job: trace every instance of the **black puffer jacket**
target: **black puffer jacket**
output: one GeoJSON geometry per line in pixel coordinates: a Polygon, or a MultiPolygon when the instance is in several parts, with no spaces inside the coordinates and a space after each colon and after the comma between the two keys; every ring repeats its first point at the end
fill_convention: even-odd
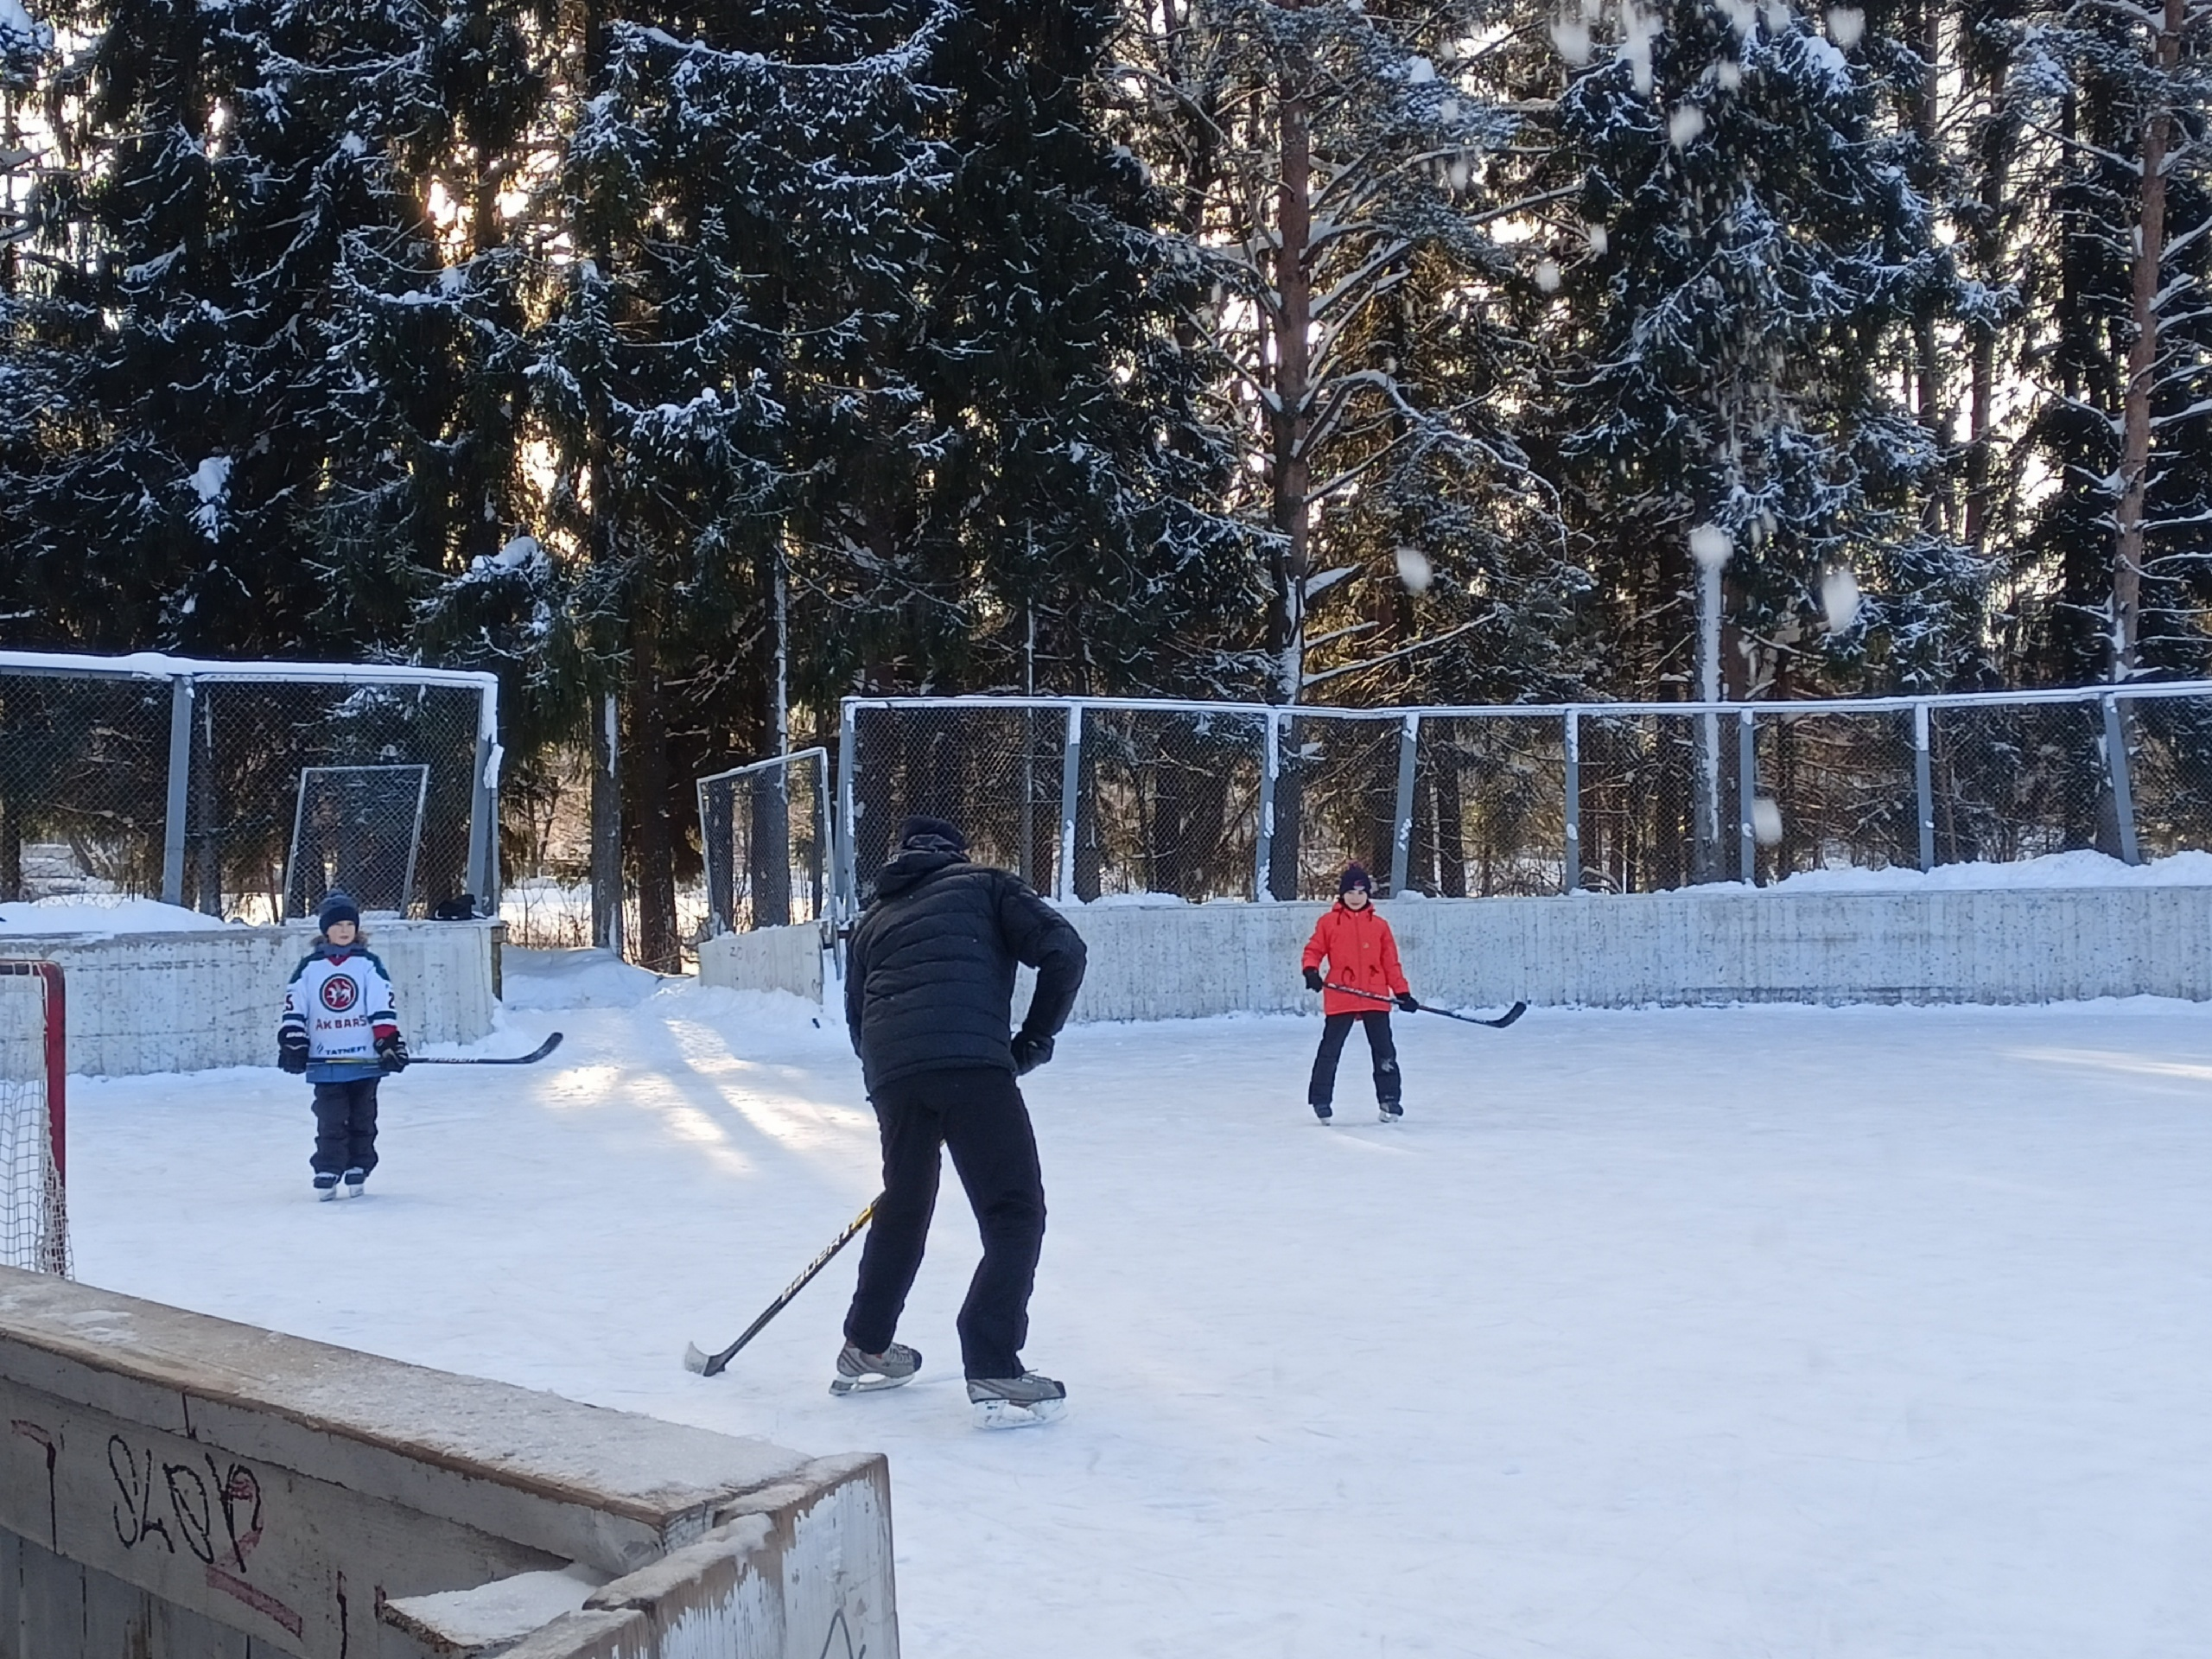
{"type": "Polygon", "coordinates": [[[1065,1023],[1084,976],[1087,949],[1072,925],[1010,873],[976,865],[950,851],[910,849],[892,859],[878,875],[875,898],[853,933],[848,957],[845,998],[849,1031],[870,1091],[903,1077],[929,1071],[980,1066],[1015,1070],[1009,1044],[1016,963],[1037,967],[1039,975],[1023,1030],[1050,1037],[1065,1023]]]}

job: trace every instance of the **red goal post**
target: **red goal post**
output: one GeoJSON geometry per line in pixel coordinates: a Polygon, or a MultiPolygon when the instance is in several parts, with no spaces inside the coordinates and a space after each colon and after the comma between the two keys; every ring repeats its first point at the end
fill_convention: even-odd
{"type": "Polygon", "coordinates": [[[71,1264],[67,1211],[66,996],[63,970],[52,962],[0,959],[0,1264],[67,1275],[71,1264]]]}

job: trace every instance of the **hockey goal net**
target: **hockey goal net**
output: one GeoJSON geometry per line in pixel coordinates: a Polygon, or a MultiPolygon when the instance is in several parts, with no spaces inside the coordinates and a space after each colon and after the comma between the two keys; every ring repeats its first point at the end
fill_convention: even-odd
{"type": "Polygon", "coordinates": [[[67,1275],[71,1266],[65,1192],[66,1157],[66,1008],[62,970],[48,962],[0,960],[0,1264],[67,1275]]]}

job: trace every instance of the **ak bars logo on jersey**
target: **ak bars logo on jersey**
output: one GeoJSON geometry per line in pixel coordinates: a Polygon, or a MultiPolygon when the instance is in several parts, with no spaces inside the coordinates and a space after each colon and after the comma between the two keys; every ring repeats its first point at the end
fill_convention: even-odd
{"type": "Polygon", "coordinates": [[[310,1062],[376,1065],[375,1044],[378,1038],[397,1030],[391,985],[382,963],[372,953],[359,949],[319,950],[303,961],[289,984],[280,1027],[297,1027],[307,1033],[310,1062]]]}

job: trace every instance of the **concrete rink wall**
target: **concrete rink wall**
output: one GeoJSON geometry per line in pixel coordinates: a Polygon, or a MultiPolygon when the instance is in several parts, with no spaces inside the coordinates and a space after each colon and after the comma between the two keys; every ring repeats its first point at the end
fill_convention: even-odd
{"type": "Polygon", "coordinates": [[[897,1659],[887,1465],[879,1454],[813,1459],[778,1446],[582,1405],[555,1395],[416,1367],[12,1269],[0,1269],[0,1659],[897,1659]]]}
{"type": "Polygon", "coordinates": [[[785,991],[817,1001],[823,997],[825,923],[808,923],[714,936],[698,945],[699,976],[702,984],[740,990],[785,991]]]}
{"type": "MultiPolygon", "coordinates": [[[[1514,1001],[1599,1007],[1742,1002],[2021,1003],[2144,995],[2212,1001],[2212,887],[2171,886],[1791,893],[1722,887],[1654,894],[1383,900],[1414,994],[1448,1007],[1493,1007],[1514,1001]]],[[[1325,905],[1316,903],[1090,906],[1067,912],[1090,946],[1089,969],[1072,1017],[1078,1021],[1195,1017],[1236,1012],[1313,1012],[1319,1001],[1302,988],[1299,955],[1325,905]]]]}
{"type": "MultiPolygon", "coordinates": [[[[61,965],[68,981],[67,1052],[70,1071],[113,1076],[276,1063],[275,1033],[286,982],[317,936],[309,922],[275,926],[100,935],[10,933],[0,937],[0,957],[47,958],[61,965]]],[[[371,920],[369,943],[391,976],[397,1014],[410,1046],[474,1041],[491,1032],[497,1003],[497,957],[502,928],[495,922],[452,923],[371,920]]]]}

